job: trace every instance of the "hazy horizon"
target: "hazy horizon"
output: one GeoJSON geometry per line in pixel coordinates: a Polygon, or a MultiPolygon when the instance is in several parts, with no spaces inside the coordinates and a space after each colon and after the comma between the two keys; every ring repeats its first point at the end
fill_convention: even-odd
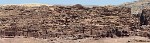
{"type": "Polygon", "coordinates": [[[45,1],[41,0],[0,0],[0,4],[27,4],[36,3],[43,4],[56,5],[54,4],[61,5],[71,5],[76,4],[89,5],[117,5],[127,2],[132,2],[136,0],[92,0],[94,1],[90,0],[43,0],[45,1]]]}

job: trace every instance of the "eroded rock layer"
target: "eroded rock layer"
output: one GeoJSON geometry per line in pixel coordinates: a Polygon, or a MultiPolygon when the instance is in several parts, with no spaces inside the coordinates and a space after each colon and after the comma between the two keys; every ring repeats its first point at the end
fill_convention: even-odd
{"type": "Polygon", "coordinates": [[[135,17],[137,16],[131,14],[131,9],[129,8],[124,7],[106,6],[100,7],[102,6],[96,7],[92,7],[92,8],[81,6],[83,5],[76,4],[78,5],[70,6],[37,6],[33,7],[21,6],[14,5],[8,6],[1,6],[0,9],[0,36],[3,37],[21,36],[29,37],[42,38],[60,37],[62,38],[65,37],[80,38],[93,37],[97,38],[97,37],[101,38],[106,37],[122,37],[135,36],[139,36],[150,37],[149,28],[148,26],[145,26],[145,28],[143,28],[140,26],[139,25],[139,17],[135,17]]]}

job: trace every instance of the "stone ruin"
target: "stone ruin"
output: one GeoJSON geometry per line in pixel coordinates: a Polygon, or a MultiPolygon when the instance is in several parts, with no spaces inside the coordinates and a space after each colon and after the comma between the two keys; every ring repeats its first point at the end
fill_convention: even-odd
{"type": "Polygon", "coordinates": [[[43,39],[54,37],[61,38],[72,37],[73,39],[88,38],[88,37],[99,38],[112,37],[110,38],[121,37],[138,36],[146,37],[150,37],[150,32],[149,34],[150,28],[150,26],[142,26],[138,25],[140,24],[139,20],[139,16],[133,15],[131,13],[131,9],[126,7],[107,6],[101,6],[89,8],[90,7],[85,7],[81,5],[67,6],[43,6],[45,5],[32,7],[13,5],[9,5],[11,6],[1,6],[0,9],[0,36],[3,38],[12,38],[16,36],[32,37],[39,38],[45,38],[43,39]]]}

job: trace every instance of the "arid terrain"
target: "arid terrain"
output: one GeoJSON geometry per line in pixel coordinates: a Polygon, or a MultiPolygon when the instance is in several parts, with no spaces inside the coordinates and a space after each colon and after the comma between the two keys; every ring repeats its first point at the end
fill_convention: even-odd
{"type": "Polygon", "coordinates": [[[24,5],[1,5],[0,8],[0,43],[150,43],[150,24],[149,17],[150,9],[146,8],[147,9],[143,9],[143,13],[142,13],[145,18],[143,18],[148,20],[147,25],[140,25],[140,17],[141,17],[140,13],[138,14],[131,12],[134,11],[133,8],[126,5],[124,6],[110,6],[112,5],[104,6],[98,6],[86,7],[79,4],[74,5],[70,6],[53,5],[37,4],[26,4],[24,5]]]}
{"type": "Polygon", "coordinates": [[[0,43],[150,43],[150,39],[143,37],[135,36],[131,36],[131,37],[117,38],[103,38],[99,39],[87,38],[75,40],[70,40],[62,39],[54,38],[46,39],[32,38],[19,38],[21,37],[17,38],[16,37],[14,38],[4,38],[0,39],[0,43]]]}

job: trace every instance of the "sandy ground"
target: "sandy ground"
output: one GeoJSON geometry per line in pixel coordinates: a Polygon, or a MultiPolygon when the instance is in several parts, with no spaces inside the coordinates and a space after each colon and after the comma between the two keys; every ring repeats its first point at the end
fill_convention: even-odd
{"type": "Polygon", "coordinates": [[[30,38],[2,38],[0,39],[0,43],[150,43],[150,39],[144,37],[132,36],[132,37],[118,38],[104,38],[97,40],[95,40],[92,38],[81,39],[75,40],[70,40],[58,39],[54,38],[48,39],[44,39],[30,38]]]}

